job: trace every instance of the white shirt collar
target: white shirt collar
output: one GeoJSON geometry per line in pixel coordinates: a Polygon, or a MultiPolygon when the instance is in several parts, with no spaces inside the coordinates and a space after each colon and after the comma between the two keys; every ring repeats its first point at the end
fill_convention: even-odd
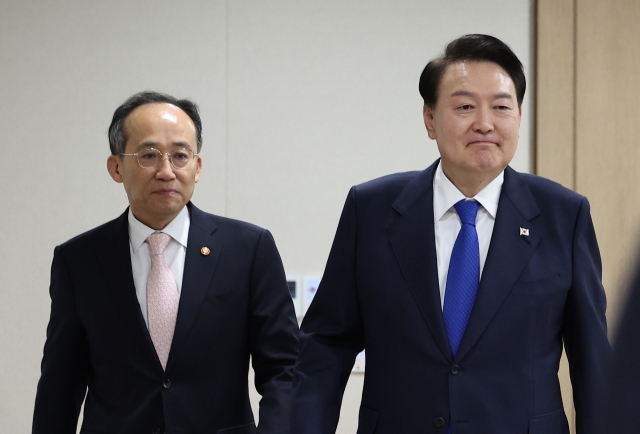
{"type": "MultiPolygon", "coordinates": [[[[447,178],[442,169],[442,164],[439,163],[435,173],[433,182],[434,198],[434,216],[435,222],[439,221],[444,215],[448,211],[459,201],[466,198],[458,188],[447,178]]],[[[495,220],[502,185],[504,181],[504,169],[499,175],[477,194],[473,197],[495,220]]]]}
{"type": "Polygon", "coordinates": [[[187,223],[189,220],[189,213],[186,205],[171,222],[161,230],[157,231],[147,226],[135,218],[130,208],[128,214],[129,234],[132,247],[136,254],[138,250],[150,235],[156,232],[161,232],[169,235],[176,241],[186,248],[188,239],[189,226],[187,223]]]}

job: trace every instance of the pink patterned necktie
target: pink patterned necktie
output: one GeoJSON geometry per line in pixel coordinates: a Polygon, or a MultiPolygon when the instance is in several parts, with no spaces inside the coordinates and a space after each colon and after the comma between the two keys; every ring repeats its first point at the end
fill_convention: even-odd
{"type": "Polygon", "coordinates": [[[164,252],[171,239],[169,235],[162,233],[154,233],[146,239],[150,247],[152,260],[151,269],[147,283],[147,301],[149,332],[162,366],[165,369],[173,337],[176,321],[179,302],[179,296],[174,276],[164,260],[164,252]]]}

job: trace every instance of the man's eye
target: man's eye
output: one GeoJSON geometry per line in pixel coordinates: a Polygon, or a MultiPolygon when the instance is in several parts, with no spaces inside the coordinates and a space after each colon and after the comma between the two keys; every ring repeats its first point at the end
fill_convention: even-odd
{"type": "Polygon", "coordinates": [[[507,106],[497,106],[496,108],[499,110],[508,110],[511,109],[507,106]]]}
{"type": "Polygon", "coordinates": [[[189,158],[189,154],[187,152],[181,151],[177,151],[173,153],[172,154],[172,159],[177,160],[186,160],[189,158]]]}
{"type": "Polygon", "coordinates": [[[157,154],[152,152],[143,152],[138,155],[138,158],[146,160],[152,160],[156,158],[157,158],[157,154]]]}
{"type": "Polygon", "coordinates": [[[472,109],[472,105],[468,104],[465,104],[458,107],[462,110],[468,110],[472,109]]]}

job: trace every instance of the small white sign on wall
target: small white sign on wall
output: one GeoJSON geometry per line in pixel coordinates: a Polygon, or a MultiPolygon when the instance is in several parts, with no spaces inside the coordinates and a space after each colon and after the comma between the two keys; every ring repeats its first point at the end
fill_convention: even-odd
{"type": "Polygon", "coordinates": [[[294,305],[296,317],[301,318],[303,314],[302,311],[302,295],[301,280],[300,276],[296,275],[288,275],[286,276],[288,288],[294,305]]]}
{"type": "Polygon", "coordinates": [[[308,309],[318,289],[321,280],[321,276],[313,275],[305,275],[303,281],[302,307],[302,315],[304,315],[308,309]]]}

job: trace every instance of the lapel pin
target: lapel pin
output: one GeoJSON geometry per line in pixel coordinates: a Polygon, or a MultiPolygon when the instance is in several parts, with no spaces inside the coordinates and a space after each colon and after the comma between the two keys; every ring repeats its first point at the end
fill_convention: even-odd
{"type": "Polygon", "coordinates": [[[206,247],[202,247],[200,251],[202,255],[207,256],[209,255],[211,251],[210,250],[209,248],[205,246],[206,247]]]}
{"type": "Polygon", "coordinates": [[[520,227],[520,236],[529,236],[529,230],[528,228],[524,228],[520,227]]]}

